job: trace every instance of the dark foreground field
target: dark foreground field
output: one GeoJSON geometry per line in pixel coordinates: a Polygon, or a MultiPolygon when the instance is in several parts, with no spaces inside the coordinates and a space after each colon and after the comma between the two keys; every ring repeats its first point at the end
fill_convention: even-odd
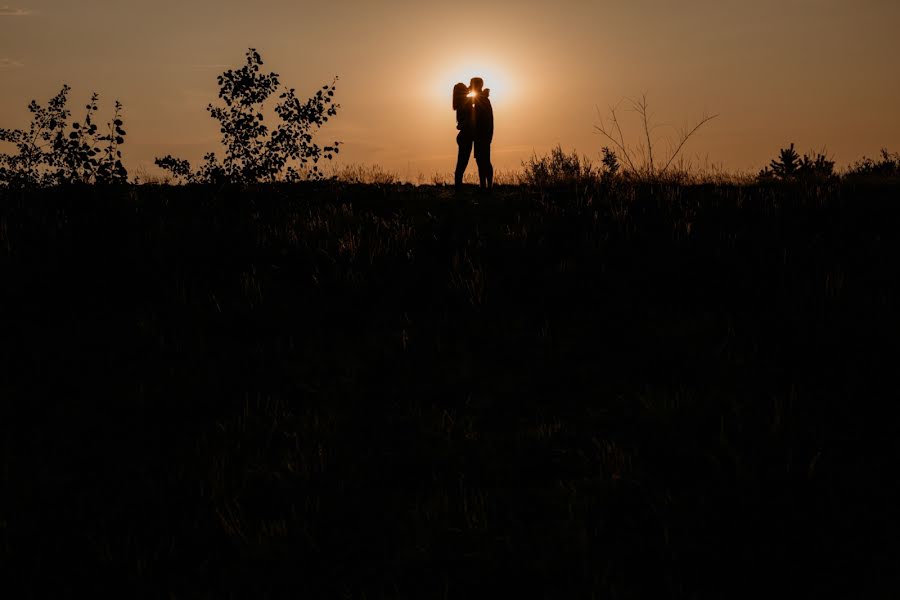
{"type": "Polygon", "coordinates": [[[891,597],[898,590],[898,346],[900,342],[900,186],[833,183],[735,187],[646,185],[550,189],[507,188],[463,208],[444,187],[326,185],[242,190],[159,187],[0,193],[0,417],[2,421],[0,544],[7,588],[24,590],[18,597],[113,592],[119,597],[472,598],[572,598],[891,597]]]}

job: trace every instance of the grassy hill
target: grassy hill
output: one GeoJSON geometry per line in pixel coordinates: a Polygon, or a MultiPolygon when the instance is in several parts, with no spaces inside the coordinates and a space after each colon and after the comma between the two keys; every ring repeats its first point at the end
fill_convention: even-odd
{"type": "Polygon", "coordinates": [[[556,187],[499,187],[492,196],[456,195],[443,186],[318,184],[245,188],[138,186],[0,192],[0,404],[3,432],[0,550],[16,581],[30,593],[116,590],[130,595],[183,597],[276,596],[361,598],[534,597],[733,597],[772,589],[802,597],[845,593],[874,598],[897,584],[897,363],[900,326],[900,185],[853,182],[735,185],[628,184],[620,181],[556,187]]]}

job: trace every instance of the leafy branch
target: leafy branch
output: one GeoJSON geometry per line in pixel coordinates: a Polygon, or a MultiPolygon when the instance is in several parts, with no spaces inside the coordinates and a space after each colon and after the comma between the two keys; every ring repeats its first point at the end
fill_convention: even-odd
{"type": "Polygon", "coordinates": [[[193,171],[188,161],[170,156],[155,159],[155,163],[178,179],[190,183],[251,183],[324,179],[318,164],[321,159],[331,160],[339,152],[340,142],[334,142],[323,147],[314,142],[314,133],[337,114],[338,105],[334,103],[336,80],[324,86],[307,100],[299,99],[294,88],[282,89],[277,72],[263,73],[261,68],[264,63],[259,53],[253,47],[247,51],[245,64],[239,69],[226,71],[217,77],[220,99],[225,105],[207,105],[207,113],[219,122],[224,156],[220,163],[215,153],[207,153],[199,170],[193,171]],[[263,110],[268,99],[281,90],[274,111],[280,122],[271,131],[266,124],[263,110]]]}
{"type": "Polygon", "coordinates": [[[12,129],[0,129],[0,142],[12,143],[18,151],[14,154],[0,154],[0,185],[15,187],[42,187],[73,183],[96,184],[116,184],[127,182],[127,172],[121,160],[122,156],[120,148],[124,143],[126,134],[122,117],[122,104],[116,100],[113,121],[106,125],[107,134],[101,135],[99,126],[95,122],[99,99],[95,92],[85,107],[86,113],[82,122],[74,121],[69,129],[68,122],[72,112],[66,108],[70,86],[64,85],[60,92],[43,107],[33,99],[27,108],[33,117],[28,130],[12,129]]]}

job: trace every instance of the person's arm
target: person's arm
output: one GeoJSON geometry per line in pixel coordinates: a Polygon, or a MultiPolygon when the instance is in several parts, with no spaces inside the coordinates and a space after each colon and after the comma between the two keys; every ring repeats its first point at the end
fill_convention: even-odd
{"type": "Polygon", "coordinates": [[[491,142],[493,140],[494,128],[494,120],[492,106],[489,102],[488,104],[489,126],[489,135],[488,137],[491,142]]]}

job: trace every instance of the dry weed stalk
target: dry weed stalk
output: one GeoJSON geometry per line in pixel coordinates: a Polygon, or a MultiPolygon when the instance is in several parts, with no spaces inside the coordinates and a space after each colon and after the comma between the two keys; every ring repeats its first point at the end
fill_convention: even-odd
{"type": "Polygon", "coordinates": [[[628,168],[632,173],[654,177],[665,175],[688,141],[700,128],[719,115],[703,115],[695,125],[680,128],[676,142],[669,141],[669,153],[662,168],[657,169],[654,151],[652,132],[660,126],[653,124],[646,95],[644,93],[638,100],[627,99],[616,105],[609,107],[609,118],[604,118],[598,107],[599,124],[595,126],[595,130],[612,142],[623,158],[628,168]],[[644,141],[638,147],[640,154],[640,165],[637,158],[634,154],[634,149],[629,150],[619,117],[619,110],[624,101],[629,103],[629,110],[638,114],[642,125],[644,141]]]}

